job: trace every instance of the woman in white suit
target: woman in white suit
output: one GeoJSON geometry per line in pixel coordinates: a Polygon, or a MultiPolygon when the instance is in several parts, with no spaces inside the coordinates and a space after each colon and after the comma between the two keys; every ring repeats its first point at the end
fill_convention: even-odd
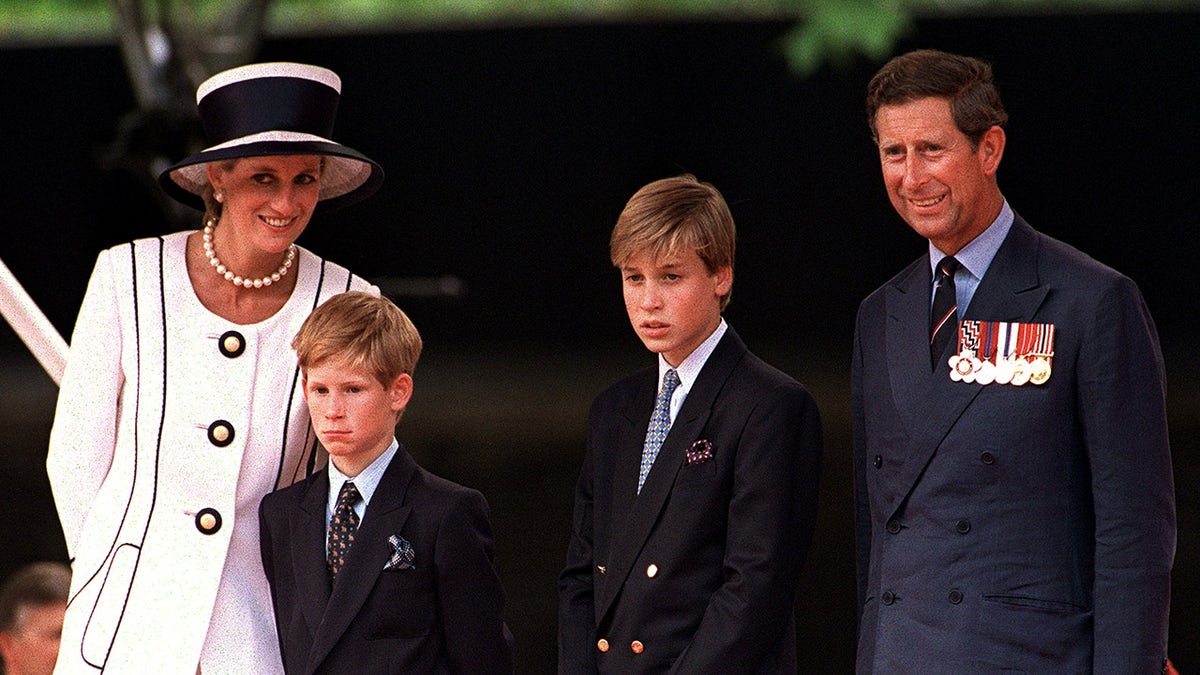
{"type": "Polygon", "coordinates": [[[257,507],[264,494],[304,477],[316,451],[289,341],[311,310],[330,296],[351,289],[378,290],[362,279],[294,244],[315,212],[361,200],[379,188],[382,168],[362,154],[329,140],[340,92],[340,79],[331,70],[300,64],[266,62],[219,73],[198,87],[198,110],[212,146],[164,171],[159,182],[174,198],[205,211],[202,229],[126,243],[100,253],[77,320],[50,441],[48,471],[74,571],[57,673],[282,673],[270,598],[259,555],[257,507]]]}

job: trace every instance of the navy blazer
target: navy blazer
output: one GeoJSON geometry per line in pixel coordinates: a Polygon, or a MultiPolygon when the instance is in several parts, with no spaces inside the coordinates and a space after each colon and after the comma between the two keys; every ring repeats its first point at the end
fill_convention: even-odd
{"type": "Polygon", "coordinates": [[[859,612],[858,673],[958,673],[1004,671],[1071,673],[1160,673],[1166,653],[1170,572],[1175,548],[1174,492],[1166,423],[1164,367],[1154,325],[1135,283],[1068,246],[1038,233],[1018,216],[965,311],[964,319],[1054,324],[1053,372],[1045,385],[982,385],[951,381],[946,361],[957,347],[950,347],[931,375],[928,354],[931,276],[928,257],[922,257],[866,299],[858,312],[852,366],[859,612]]]}
{"type": "Polygon", "coordinates": [[[596,399],[591,410],[586,458],[577,483],[572,537],[560,583],[560,673],[795,673],[796,665],[793,608],[796,584],[813,533],[822,447],[821,425],[816,404],[802,385],[752,355],[731,327],[709,357],[681,407],[639,495],[637,484],[642,447],[657,393],[657,368],[644,369],[613,386],[596,399]],[[700,440],[711,446],[711,459],[689,463],[685,454],[700,440]]]}
{"type": "Polygon", "coordinates": [[[260,504],[261,545],[264,567],[270,585],[284,666],[287,674],[394,673],[513,673],[511,636],[503,621],[504,593],[494,565],[494,551],[486,501],[480,493],[427,473],[401,447],[392,459],[372,497],[332,594],[326,564],[326,513],[329,484],[325,469],[294,485],[267,495],[260,504]],[[415,559],[411,569],[384,569],[392,553],[389,537],[396,534],[410,541],[415,559]]]}

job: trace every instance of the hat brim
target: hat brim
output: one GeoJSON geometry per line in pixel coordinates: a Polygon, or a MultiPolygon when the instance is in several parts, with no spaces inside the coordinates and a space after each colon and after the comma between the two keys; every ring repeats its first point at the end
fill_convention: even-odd
{"type": "Polygon", "coordinates": [[[317,155],[325,157],[320,180],[320,191],[315,212],[327,212],[356,203],[375,193],[382,184],[385,175],[381,166],[358,151],[331,141],[320,140],[282,141],[256,141],[255,142],[205,150],[181,161],[163,171],[159,177],[159,184],[169,196],[188,206],[204,211],[205,207],[201,194],[209,183],[206,166],[209,162],[266,156],[317,155]]]}

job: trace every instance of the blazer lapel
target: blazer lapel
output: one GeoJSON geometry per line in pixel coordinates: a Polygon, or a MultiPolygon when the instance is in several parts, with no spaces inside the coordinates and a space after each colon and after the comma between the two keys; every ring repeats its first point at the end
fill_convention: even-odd
{"type": "Polygon", "coordinates": [[[965,313],[963,318],[990,321],[1015,321],[1030,322],[1050,290],[1040,283],[1038,271],[1039,244],[1036,232],[1020,216],[1015,216],[1012,228],[994,259],[965,313]]]}
{"type": "MultiPolygon", "coordinates": [[[[636,494],[637,466],[623,467],[618,462],[617,471],[630,472],[635,496],[624,505],[621,514],[626,519],[617,521],[615,506],[612,532],[625,534],[611,536],[608,579],[598,614],[601,618],[606,613],[629,572],[632,564],[649,537],[668,498],[679,470],[683,466],[686,451],[699,436],[710,416],[714,402],[733,369],[746,353],[745,345],[730,326],[706,362],[677,415],[648,475],[640,494],[636,494]]],[[[618,494],[617,485],[623,485],[627,479],[619,474],[614,477],[614,500],[618,494]]],[[[641,428],[643,437],[650,417],[647,413],[641,428]]],[[[643,439],[638,438],[637,445],[639,461],[643,439]]],[[[645,402],[648,407],[653,405],[653,400],[645,402]]]]}
{"type": "MultiPolygon", "coordinates": [[[[894,396],[895,404],[910,430],[919,425],[928,415],[931,376],[929,349],[930,286],[931,281],[927,259],[925,256],[909,267],[908,272],[886,288],[887,323],[884,328],[887,354],[887,373],[894,396]]],[[[880,373],[863,373],[867,377],[880,377],[880,373]]]]}
{"type": "Polygon", "coordinates": [[[416,464],[404,449],[400,447],[384,474],[368,506],[332,593],[327,590],[328,601],[313,640],[308,661],[308,672],[312,673],[330,652],[363,606],[392,552],[387,537],[400,532],[411,511],[411,506],[405,505],[406,489],[416,470],[416,464]]]}
{"type": "Polygon", "coordinates": [[[613,563],[621,556],[617,553],[627,545],[626,524],[631,522],[634,508],[639,498],[637,483],[645,437],[657,395],[657,369],[649,370],[626,408],[620,412],[620,423],[622,427],[616,434],[617,446],[614,450],[614,457],[611,480],[609,511],[610,515],[607,542],[599,545],[607,548],[595,551],[595,559],[604,562],[609,571],[604,575],[607,581],[599,590],[596,605],[598,621],[622,583],[613,576],[618,568],[613,563]]]}
{"type": "MultiPolygon", "coordinates": [[[[941,442],[974,399],[983,389],[983,385],[950,381],[948,366],[940,362],[931,375],[928,366],[928,329],[929,281],[927,257],[912,267],[911,273],[889,288],[887,340],[889,377],[895,394],[895,403],[904,418],[910,433],[909,447],[918,451],[906,458],[897,481],[906,488],[898,491],[886,510],[890,518],[919,478],[941,442]]],[[[967,308],[963,318],[996,321],[1029,321],[1047,293],[1039,284],[1037,270],[1037,234],[1018,216],[967,308]]]]}
{"type": "Polygon", "coordinates": [[[300,506],[293,517],[292,528],[296,538],[296,548],[292,556],[294,576],[297,581],[296,595],[307,624],[314,628],[320,625],[330,594],[330,589],[326,559],[326,527],[325,520],[328,490],[328,471],[322,471],[312,476],[300,506]]]}

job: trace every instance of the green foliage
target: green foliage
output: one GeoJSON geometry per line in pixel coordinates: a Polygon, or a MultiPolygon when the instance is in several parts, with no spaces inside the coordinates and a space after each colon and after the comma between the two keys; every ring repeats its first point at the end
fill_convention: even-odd
{"type": "Polygon", "coordinates": [[[56,38],[60,39],[95,38],[112,30],[112,8],[107,0],[19,0],[14,2],[0,3],[0,41],[25,38],[30,39],[56,38]]]}
{"type": "Polygon", "coordinates": [[[826,62],[836,66],[847,65],[856,55],[864,55],[876,61],[885,61],[891,53],[896,39],[911,29],[911,17],[892,0],[809,0],[803,3],[802,19],[784,39],[783,48],[793,69],[801,75],[810,75],[826,62]]]}
{"type": "MultiPolygon", "coordinates": [[[[260,0],[268,3],[267,30],[272,33],[417,30],[450,26],[558,22],[675,20],[700,18],[761,19],[793,19],[798,23],[780,45],[796,72],[806,76],[826,64],[841,65],[860,55],[880,62],[889,56],[897,39],[912,29],[913,17],[988,12],[1018,12],[1149,11],[1200,7],[1200,0],[260,0]]],[[[52,42],[113,39],[113,0],[0,0],[0,42],[25,41],[52,42]]],[[[142,0],[147,16],[165,12],[203,23],[248,0],[142,0]]]]}

